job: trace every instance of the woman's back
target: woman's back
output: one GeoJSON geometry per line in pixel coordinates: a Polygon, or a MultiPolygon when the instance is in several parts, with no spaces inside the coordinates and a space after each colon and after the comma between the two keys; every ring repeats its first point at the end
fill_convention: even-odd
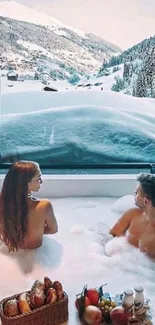
{"type": "Polygon", "coordinates": [[[41,246],[44,234],[54,234],[58,229],[56,220],[51,202],[48,200],[38,200],[32,197],[32,192],[38,192],[42,183],[41,171],[37,163],[26,161],[21,161],[13,164],[6,175],[4,180],[0,197],[0,229],[2,241],[8,246],[9,250],[17,250],[20,248],[25,248],[33,249],[41,246]]]}
{"type": "Polygon", "coordinates": [[[30,199],[28,199],[28,207],[27,226],[27,233],[25,237],[24,244],[24,248],[30,248],[28,249],[35,248],[36,248],[42,245],[43,236],[44,232],[44,227],[46,218],[44,208],[43,210],[44,201],[38,201],[40,200],[33,201],[30,199]]]}

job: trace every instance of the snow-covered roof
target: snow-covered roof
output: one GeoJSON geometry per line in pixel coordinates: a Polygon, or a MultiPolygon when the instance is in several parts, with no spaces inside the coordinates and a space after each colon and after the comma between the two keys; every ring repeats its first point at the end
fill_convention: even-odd
{"type": "Polygon", "coordinates": [[[12,77],[17,76],[17,73],[13,71],[11,71],[7,73],[7,77],[8,76],[12,77]]]}

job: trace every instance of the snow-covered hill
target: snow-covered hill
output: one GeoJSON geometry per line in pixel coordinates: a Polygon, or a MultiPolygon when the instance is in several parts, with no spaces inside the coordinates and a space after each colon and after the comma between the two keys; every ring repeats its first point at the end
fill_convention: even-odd
{"type": "Polygon", "coordinates": [[[93,74],[98,70],[104,61],[121,52],[120,48],[92,34],[85,34],[85,33],[65,25],[42,11],[33,9],[14,1],[2,1],[0,4],[0,25],[1,33],[0,44],[1,50],[0,63],[1,67],[6,69],[10,67],[19,71],[34,71],[39,70],[39,72],[45,71],[49,72],[53,79],[74,79],[79,78],[83,75],[93,74]]]}
{"type": "Polygon", "coordinates": [[[100,74],[104,74],[106,69],[112,68],[117,65],[124,64],[124,69],[122,79],[118,78],[117,77],[116,82],[112,90],[117,91],[122,91],[128,94],[139,97],[151,97],[155,98],[155,35],[149,38],[148,38],[128,49],[118,56],[112,57],[109,62],[103,64],[100,70],[100,74]]]}
{"type": "Polygon", "coordinates": [[[155,117],[155,109],[152,101],[138,98],[110,91],[76,91],[67,90],[69,91],[57,92],[32,91],[5,93],[1,94],[2,120],[0,133],[1,145],[1,155],[4,161],[12,161],[17,157],[21,159],[30,159],[45,163],[86,163],[133,162],[154,162],[154,145],[155,133],[154,129],[155,117]]]}
{"type": "Polygon", "coordinates": [[[2,1],[4,2],[0,2],[0,16],[11,18],[16,20],[20,20],[38,25],[41,25],[46,27],[57,33],[60,27],[61,28],[68,28],[83,37],[85,37],[85,33],[83,31],[73,28],[70,26],[65,25],[58,20],[51,16],[46,13],[42,10],[35,9],[31,7],[29,7],[15,1],[2,1]]]}

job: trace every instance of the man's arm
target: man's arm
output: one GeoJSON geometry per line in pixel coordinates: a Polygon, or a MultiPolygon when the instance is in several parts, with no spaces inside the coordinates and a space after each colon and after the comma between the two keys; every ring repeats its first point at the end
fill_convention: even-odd
{"type": "Polygon", "coordinates": [[[147,245],[143,247],[142,245],[139,246],[140,250],[145,253],[148,257],[155,258],[155,243],[152,243],[152,240],[149,244],[148,242],[147,245]]]}
{"type": "Polygon", "coordinates": [[[147,256],[151,258],[155,258],[155,247],[153,248],[149,249],[151,250],[146,250],[146,252],[145,252],[147,256]]]}
{"type": "Polygon", "coordinates": [[[52,205],[50,201],[46,201],[46,216],[45,221],[44,234],[53,234],[57,232],[58,230],[58,226],[52,205]]]}
{"type": "Polygon", "coordinates": [[[122,215],[110,231],[109,234],[110,234],[115,237],[115,236],[118,237],[124,235],[127,230],[128,229],[133,218],[139,213],[140,209],[134,208],[132,208],[130,209],[122,215]]]}

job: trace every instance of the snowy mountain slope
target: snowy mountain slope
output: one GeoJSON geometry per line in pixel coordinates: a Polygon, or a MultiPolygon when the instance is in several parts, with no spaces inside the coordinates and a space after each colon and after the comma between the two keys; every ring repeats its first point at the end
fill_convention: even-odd
{"type": "Polygon", "coordinates": [[[117,67],[120,69],[115,72],[114,73],[110,67],[109,70],[109,75],[105,76],[97,77],[98,76],[93,76],[88,79],[84,78],[81,78],[81,79],[77,85],[77,87],[82,87],[84,88],[90,85],[91,89],[99,89],[103,88],[103,90],[110,91],[112,87],[115,82],[115,78],[119,76],[121,79],[123,76],[124,66],[125,65],[121,64],[117,67]]]}
{"type": "Polygon", "coordinates": [[[44,11],[32,8],[24,5],[15,1],[2,1],[4,2],[0,2],[0,16],[11,18],[17,20],[21,19],[23,21],[31,23],[38,25],[41,25],[52,30],[53,31],[57,32],[59,28],[68,28],[83,37],[85,37],[85,33],[84,32],[66,25],[65,25],[58,20],[44,12],[44,11]]]}
{"type": "Polygon", "coordinates": [[[113,57],[100,69],[100,73],[103,73],[106,68],[112,67],[123,63],[124,67],[123,78],[121,79],[117,79],[115,86],[113,90],[118,91],[123,91],[131,95],[139,97],[151,97],[155,98],[155,35],[144,40],[123,52],[121,55],[113,57]]]}
{"type": "Polygon", "coordinates": [[[48,72],[52,71],[56,71],[52,77],[58,79],[66,79],[79,73],[84,74],[91,74],[98,70],[104,60],[110,59],[112,56],[121,51],[117,46],[91,34],[86,34],[73,28],[68,27],[42,11],[36,10],[12,1],[4,1],[0,3],[0,19],[1,37],[0,41],[1,51],[0,63],[3,68],[7,68],[9,64],[13,69],[30,71],[37,70],[38,66],[43,70],[47,68],[48,72]],[[55,68],[52,64],[56,64],[55,68]]]}

